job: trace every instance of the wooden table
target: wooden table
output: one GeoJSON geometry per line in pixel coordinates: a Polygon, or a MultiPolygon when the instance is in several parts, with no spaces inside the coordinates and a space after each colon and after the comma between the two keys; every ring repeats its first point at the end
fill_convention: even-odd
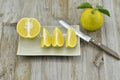
{"type": "MultiPolygon", "coordinates": [[[[15,25],[6,25],[13,22],[16,22],[23,17],[33,17],[39,20],[41,24],[41,25],[46,26],[46,25],[51,26],[55,26],[59,25],[57,19],[63,19],[70,23],[74,25],[79,24],[79,17],[80,15],[82,10],[78,10],[77,11],[76,6],[83,2],[83,0],[0,0],[0,80],[120,80],[120,61],[117,60],[106,54],[102,54],[105,53],[94,46],[85,42],[85,41],[81,40],[81,51],[82,55],[79,57],[24,57],[16,56],[17,49],[18,43],[18,34],[17,34],[15,29],[15,25]]],[[[110,11],[111,15],[111,17],[109,17],[105,16],[105,21],[102,28],[100,30],[93,32],[88,32],[84,30],[81,27],[81,31],[91,36],[97,40],[103,43],[120,54],[120,4],[120,0],[86,0],[84,1],[88,1],[94,5],[98,3],[102,5],[110,11]]]]}

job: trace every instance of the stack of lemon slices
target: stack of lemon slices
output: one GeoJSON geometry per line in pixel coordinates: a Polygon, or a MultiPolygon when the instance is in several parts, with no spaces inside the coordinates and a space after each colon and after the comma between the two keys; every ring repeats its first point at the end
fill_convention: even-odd
{"type": "MultiPolygon", "coordinates": [[[[17,31],[20,36],[24,38],[35,38],[40,32],[41,26],[39,22],[34,18],[23,18],[18,22],[17,27],[17,31]]],[[[41,35],[40,41],[41,47],[46,48],[51,46],[52,45],[54,47],[60,47],[64,46],[64,37],[62,31],[58,28],[57,27],[53,30],[52,35],[51,37],[50,34],[48,30],[44,28],[43,27],[42,33],[42,37],[41,35]]],[[[72,48],[76,46],[77,44],[77,37],[74,30],[75,29],[69,28],[66,35],[66,47],[68,48],[72,48]]]]}

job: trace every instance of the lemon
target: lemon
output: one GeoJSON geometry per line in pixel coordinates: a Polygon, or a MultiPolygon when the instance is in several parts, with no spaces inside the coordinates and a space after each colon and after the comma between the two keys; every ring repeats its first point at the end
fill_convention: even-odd
{"type": "Polygon", "coordinates": [[[42,36],[40,42],[41,40],[41,47],[50,47],[51,45],[51,39],[50,34],[47,29],[43,28],[43,31],[42,36]]]}
{"type": "Polygon", "coordinates": [[[80,22],[83,28],[90,31],[94,31],[98,29],[102,26],[104,18],[103,20],[103,18],[102,14],[99,10],[91,8],[87,8],[89,9],[84,10],[81,15],[80,20],[80,22]]]}
{"type": "Polygon", "coordinates": [[[74,32],[73,28],[69,28],[67,32],[66,39],[66,47],[68,48],[72,48],[76,46],[77,44],[77,37],[75,31],[74,32]]]}
{"type": "Polygon", "coordinates": [[[37,36],[39,34],[41,27],[40,23],[34,18],[22,18],[17,24],[17,32],[21,37],[26,38],[33,38],[37,36]]]}
{"type": "Polygon", "coordinates": [[[56,27],[53,32],[52,35],[52,46],[55,47],[62,47],[64,44],[64,38],[62,33],[60,29],[56,27]]]}

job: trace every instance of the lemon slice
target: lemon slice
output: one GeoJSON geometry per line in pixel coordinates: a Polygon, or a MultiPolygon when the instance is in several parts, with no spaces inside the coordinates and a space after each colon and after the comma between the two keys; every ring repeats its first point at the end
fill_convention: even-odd
{"type": "Polygon", "coordinates": [[[66,47],[68,48],[72,48],[76,46],[77,44],[77,37],[75,31],[74,32],[73,28],[69,28],[67,32],[66,39],[66,47]]]}
{"type": "Polygon", "coordinates": [[[41,39],[41,47],[50,47],[51,45],[51,40],[50,33],[48,32],[49,31],[44,28],[43,29],[43,30],[43,31],[41,39]]]}
{"type": "Polygon", "coordinates": [[[37,36],[39,34],[41,27],[40,23],[34,18],[22,18],[17,24],[17,32],[21,37],[26,38],[33,38],[37,36]]]}
{"type": "Polygon", "coordinates": [[[55,47],[62,47],[64,44],[64,38],[62,33],[60,29],[56,27],[53,32],[52,35],[52,46],[55,47]]]}

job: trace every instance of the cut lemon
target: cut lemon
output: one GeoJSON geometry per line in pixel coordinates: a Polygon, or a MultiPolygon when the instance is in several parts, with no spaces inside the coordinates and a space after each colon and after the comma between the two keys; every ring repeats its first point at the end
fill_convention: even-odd
{"type": "Polygon", "coordinates": [[[60,29],[59,28],[55,28],[52,34],[52,46],[55,47],[62,47],[64,44],[64,38],[62,33],[60,29]]]}
{"type": "Polygon", "coordinates": [[[33,38],[37,36],[39,34],[41,27],[40,23],[34,18],[22,18],[17,24],[17,32],[21,37],[26,38],[33,38]]]}
{"type": "Polygon", "coordinates": [[[75,31],[74,32],[73,28],[69,28],[67,32],[66,39],[66,47],[68,48],[72,48],[76,46],[77,44],[77,37],[75,31]]]}
{"type": "Polygon", "coordinates": [[[50,47],[51,45],[51,40],[50,33],[48,32],[49,31],[44,28],[43,29],[43,30],[43,31],[41,39],[41,47],[50,47]]]}

